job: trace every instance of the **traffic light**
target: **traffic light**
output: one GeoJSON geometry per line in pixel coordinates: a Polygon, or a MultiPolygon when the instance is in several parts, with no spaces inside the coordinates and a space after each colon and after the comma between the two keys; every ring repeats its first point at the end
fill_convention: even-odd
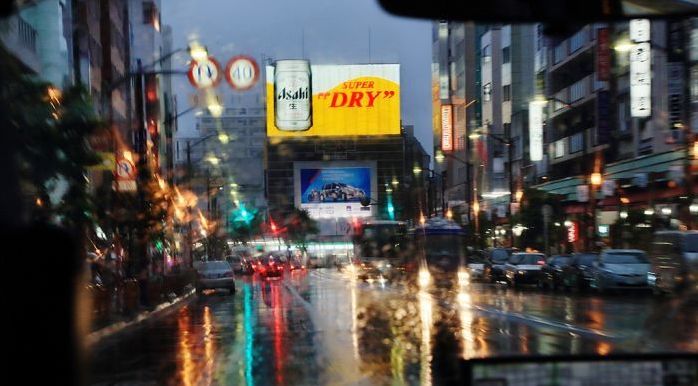
{"type": "Polygon", "coordinates": [[[246,207],[244,203],[240,203],[239,207],[233,211],[232,216],[233,214],[233,222],[242,222],[247,225],[251,225],[250,224],[255,217],[257,211],[255,209],[249,210],[246,207]]]}
{"type": "Polygon", "coordinates": [[[389,196],[388,198],[387,205],[387,210],[388,216],[390,220],[394,220],[395,218],[395,209],[392,201],[392,197],[389,196]]]}

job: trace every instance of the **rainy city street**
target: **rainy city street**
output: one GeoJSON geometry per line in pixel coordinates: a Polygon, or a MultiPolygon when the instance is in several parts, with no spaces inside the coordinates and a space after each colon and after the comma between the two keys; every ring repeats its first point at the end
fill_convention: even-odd
{"type": "Polygon", "coordinates": [[[236,294],[230,296],[226,291],[206,292],[172,313],[147,322],[136,330],[100,342],[91,352],[90,384],[237,384],[241,385],[298,384],[432,384],[456,374],[457,359],[518,354],[604,354],[620,352],[695,351],[698,347],[697,314],[694,307],[684,311],[674,298],[660,301],[645,293],[599,295],[582,293],[544,292],[534,288],[510,289],[500,284],[471,283],[455,289],[419,290],[403,284],[371,283],[357,280],[347,273],[326,269],[294,272],[280,279],[238,278],[236,294]]]}

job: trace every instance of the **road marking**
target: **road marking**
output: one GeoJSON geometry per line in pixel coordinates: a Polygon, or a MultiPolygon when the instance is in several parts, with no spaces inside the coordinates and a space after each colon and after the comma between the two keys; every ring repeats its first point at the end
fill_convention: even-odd
{"type": "Polygon", "coordinates": [[[470,308],[482,314],[493,316],[502,319],[512,319],[519,320],[530,325],[539,325],[575,333],[584,336],[595,336],[615,340],[627,338],[625,337],[608,333],[600,330],[584,327],[568,323],[566,323],[535,316],[501,310],[483,306],[471,305],[470,308]]]}
{"type": "MultiPolygon", "coordinates": [[[[471,305],[470,309],[486,316],[495,317],[499,319],[506,319],[519,321],[535,327],[540,327],[542,326],[577,334],[582,336],[602,338],[612,340],[624,340],[632,337],[628,335],[622,335],[554,320],[520,313],[512,312],[490,307],[475,305],[471,305]]],[[[349,284],[342,276],[335,276],[329,275],[324,272],[312,271],[311,274],[316,277],[329,281],[339,282],[349,284]]],[[[405,287],[386,286],[383,290],[399,294],[404,293],[405,287]]],[[[365,290],[377,289],[365,283],[358,287],[365,290]]],[[[448,302],[437,302],[452,308],[458,305],[448,302]]]]}

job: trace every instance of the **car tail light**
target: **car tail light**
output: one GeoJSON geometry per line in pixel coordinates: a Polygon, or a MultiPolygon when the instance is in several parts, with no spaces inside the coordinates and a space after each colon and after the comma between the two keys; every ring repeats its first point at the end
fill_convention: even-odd
{"type": "Polygon", "coordinates": [[[545,265],[545,261],[544,260],[540,260],[536,262],[538,263],[536,264],[541,265],[545,265]]]}

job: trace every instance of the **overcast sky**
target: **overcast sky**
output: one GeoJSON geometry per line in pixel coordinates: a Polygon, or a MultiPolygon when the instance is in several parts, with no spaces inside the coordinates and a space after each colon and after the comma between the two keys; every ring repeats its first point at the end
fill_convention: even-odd
{"type": "MultiPolygon", "coordinates": [[[[402,120],[405,125],[414,124],[417,138],[428,152],[432,148],[430,79],[431,47],[431,29],[429,21],[405,19],[386,14],[375,0],[162,0],[162,23],[172,26],[174,48],[186,47],[190,40],[195,39],[204,44],[223,65],[232,55],[245,54],[258,58],[267,57],[278,59],[300,58],[303,54],[314,64],[345,64],[369,62],[369,29],[371,38],[371,63],[401,63],[402,120]]],[[[188,100],[193,90],[183,76],[175,79],[175,91],[178,96],[180,112],[189,107],[188,100]]],[[[190,136],[193,131],[194,116],[189,114],[180,118],[180,136],[190,136]]],[[[181,66],[186,58],[182,55],[178,57],[181,66]]],[[[224,82],[219,87],[228,87],[224,82]]]]}

